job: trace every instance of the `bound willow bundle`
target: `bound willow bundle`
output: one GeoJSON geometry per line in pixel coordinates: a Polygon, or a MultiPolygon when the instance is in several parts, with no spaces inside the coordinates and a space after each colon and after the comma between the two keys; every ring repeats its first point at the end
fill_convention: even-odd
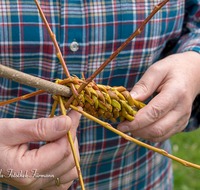
{"type": "MultiPolygon", "coordinates": [[[[138,110],[145,106],[145,104],[141,102],[134,100],[126,89],[126,88],[122,86],[118,87],[112,87],[105,85],[101,85],[97,84],[93,81],[92,81],[82,90],[78,97],[78,98],[73,100],[72,105],[77,106],[81,106],[85,112],[86,112],[93,116],[111,120],[113,122],[117,122],[117,120],[118,116],[120,120],[123,121],[126,119],[130,121],[132,121],[138,110]]],[[[84,84],[84,78],[80,79],[79,78],[75,76],[76,77],[71,77],[71,80],[77,90],[81,85],[83,82],[84,84]]],[[[69,98],[62,97],[64,104],[68,99],[69,98]]],[[[62,79],[61,81],[60,79],[55,82],[57,83],[61,83],[62,79]]],[[[70,86],[70,82],[64,85],[70,86]]],[[[57,100],[57,96],[53,96],[53,98],[57,100]]]]}

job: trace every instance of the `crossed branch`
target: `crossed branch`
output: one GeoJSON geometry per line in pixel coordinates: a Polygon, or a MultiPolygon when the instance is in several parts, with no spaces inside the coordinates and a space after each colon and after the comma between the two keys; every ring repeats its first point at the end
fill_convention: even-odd
{"type": "MultiPolygon", "coordinates": [[[[101,71],[120,53],[135,36],[141,33],[145,26],[149,21],[169,0],[165,0],[155,6],[153,10],[150,14],[142,23],[120,47],[114,52],[112,54],[92,75],[81,83],[80,87],[76,91],[76,89],[73,83],[74,79],[70,74],[68,70],[64,60],[57,42],[55,34],[52,31],[37,0],[35,0],[38,9],[41,17],[51,37],[53,42],[56,49],[57,55],[61,63],[67,78],[61,81],[58,80],[54,83],[35,77],[29,75],[6,67],[0,64],[0,77],[2,77],[30,86],[40,89],[38,91],[19,97],[9,100],[2,102],[0,102],[0,106],[25,99],[46,92],[50,94],[54,94],[53,97],[55,101],[53,105],[50,117],[53,117],[57,106],[59,104],[61,111],[62,115],[66,115],[66,109],[71,108],[77,111],[86,117],[96,122],[117,134],[129,141],[133,142],[139,145],[147,148],[156,152],[172,159],[180,163],[185,166],[200,169],[200,166],[184,160],[174,156],[168,153],[164,150],[156,148],[133,138],[121,132],[114,128],[109,124],[105,122],[100,120],[93,116],[79,109],[75,106],[71,104],[75,98],[79,103],[81,100],[81,96],[78,95],[83,91],[101,71]],[[69,99],[65,102],[62,97],[69,97],[69,99]],[[63,85],[65,84],[70,84],[70,88],[63,85]]],[[[82,177],[81,171],[77,157],[74,146],[70,131],[67,134],[67,136],[71,146],[77,170],[82,190],[85,190],[84,183],[82,177]]],[[[141,105],[141,108],[146,105],[136,100],[133,100],[135,104],[141,105]]]]}

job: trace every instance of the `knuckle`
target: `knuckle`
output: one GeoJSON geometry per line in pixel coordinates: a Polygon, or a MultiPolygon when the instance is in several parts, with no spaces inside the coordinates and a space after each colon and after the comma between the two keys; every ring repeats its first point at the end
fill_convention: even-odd
{"type": "Polygon", "coordinates": [[[72,119],[70,117],[66,116],[66,126],[68,130],[70,130],[72,126],[72,119]]]}
{"type": "Polygon", "coordinates": [[[160,70],[160,64],[154,64],[150,66],[149,69],[150,70],[154,73],[156,73],[160,72],[161,68],[160,70]]]}
{"type": "Polygon", "coordinates": [[[18,178],[18,184],[20,184],[21,188],[20,189],[24,190],[22,189],[26,190],[24,189],[29,189],[31,186],[33,182],[34,181],[28,178],[18,178]]]}
{"type": "Polygon", "coordinates": [[[184,108],[185,112],[185,116],[186,115],[190,116],[192,109],[193,102],[191,101],[187,101],[189,102],[185,102],[185,110],[184,108]]]}
{"type": "Polygon", "coordinates": [[[177,132],[178,132],[178,133],[183,131],[183,129],[184,131],[187,126],[189,122],[188,119],[187,121],[183,123],[181,127],[179,128],[177,132]]]}
{"type": "Polygon", "coordinates": [[[153,143],[157,143],[162,141],[158,138],[152,138],[150,141],[153,143]]]}
{"type": "Polygon", "coordinates": [[[149,91],[149,88],[145,81],[141,80],[139,81],[135,84],[136,85],[134,86],[139,88],[145,93],[149,91]]]}
{"type": "Polygon", "coordinates": [[[74,180],[78,178],[78,176],[77,171],[74,178],[74,180]]]}
{"type": "Polygon", "coordinates": [[[156,106],[151,106],[149,112],[147,112],[148,118],[154,121],[158,120],[161,116],[163,112],[163,110],[162,110],[156,106]]]}
{"type": "Polygon", "coordinates": [[[74,180],[78,178],[78,175],[76,167],[74,167],[73,170],[74,176],[74,180]]]}
{"type": "Polygon", "coordinates": [[[185,114],[186,120],[190,120],[189,119],[191,115],[192,109],[193,108],[189,107],[187,109],[186,107],[185,114]]]}
{"type": "Polygon", "coordinates": [[[183,125],[184,128],[187,127],[187,126],[189,122],[189,118],[188,118],[183,125]]]}
{"type": "Polygon", "coordinates": [[[80,158],[79,149],[77,137],[75,137],[75,139],[74,143],[75,149],[77,156],[79,162],[80,162],[80,158]]]}
{"type": "Polygon", "coordinates": [[[141,128],[140,121],[140,120],[137,116],[136,114],[134,121],[134,130],[137,130],[141,128]]]}
{"type": "Polygon", "coordinates": [[[62,156],[63,159],[65,159],[71,155],[71,148],[69,144],[70,143],[67,143],[67,147],[66,147],[65,151],[62,152],[63,155],[62,156]]]}
{"type": "Polygon", "coordinates": [[[181,88],[180,88],[177,94],[178,98],[181,99],[186,99],[188,95],[188,91],[186,85],[184,84],[180,85],[183,87],[181,88]]]}
{"type": "Polygon", "coordinates": [[[164,136],[164,131],[162,127],[155,127],[151,129],[151,136],[154,138],[159,138],[163,136],[164,136]]]}
{"type": "Polygon", "coordinates": [[[65,159],[70,156],[71,152],[71,150],[69,148],[63,152],[63,159],[65,159]]]}
{"type": "Polygon", "coordinates": [[[38,139],[44,139],[46,135],[45,124],[45,120],[42,118],[41,118],[36,121],[34,129],[35,129],[36,136],[40,138],[38,139]]]}

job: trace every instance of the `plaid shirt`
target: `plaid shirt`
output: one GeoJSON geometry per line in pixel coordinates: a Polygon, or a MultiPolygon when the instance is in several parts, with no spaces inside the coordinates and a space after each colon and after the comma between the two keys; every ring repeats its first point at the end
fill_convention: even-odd
{"type": "MultiPolygon", "coordinates": [[[[133,0],[83,0],[45,0],[40,2],[41,6],[52,29],[56,36],[63,55],[70,72],[80,77],[82,72],[88,77],[120,46],[149,14],[159,1],[133,0]],[[72,52],[69,47],[74,40],[80,45],[78,51],[72,52]]],[[[157,189],[168,190],[173,188],[173,180],[171,164],[171,160],[152,151],[127,141],[119,136],[82,116],[81,124],[78,129],[77,135],[79,142],[81,159],[80,164],[86,189],[113,190],[157,189]]],[[[130,90],[148,68],[152,64],[171,51],[180,52],[191,50],[200,52],[200,36],[199,21],[200,11],[199,6],[200,0],[170,0],[153,18],[146,26],[143,32],[134,39],[128,45],[94,80],[98,83],[113,86],[123,86],[130,90]]],[[[56,78],[64,79],[65,75],[57,57],[54,46],[42,20],[39,15],[34,0],[0,0],[0,60],[2,64],[35,76],[51,81],[56,78]]],[[[47,117],[50,113],[52,102],[51,95],[43,94],[32,98],[0,107],[0,118],[34,118],[47,117]]],[[[0,77],[0,102],[35,91],[35,89],[0,77]]],[[[156,144],[137,138],[142,141],[170,152],[170,140],[156,144]]],[[[187,130],[191,130],[198,126],[197,116],[200,112],[198,105],[191,120],[192,125],[188,126],[187,130]]],[[[45,142],[29,143],[31,149],[40,147],[45,142]]],[[[79,180],[75,180],[70,190],[80,189],[79,180]]],[[[14,188],[2,183],[0,187],[6,189],[14,188]]],[[[60,110],[56,110],[57,115],[60,110]]],[[[117,123],[112,125],[116,127],[117,123]]]]}

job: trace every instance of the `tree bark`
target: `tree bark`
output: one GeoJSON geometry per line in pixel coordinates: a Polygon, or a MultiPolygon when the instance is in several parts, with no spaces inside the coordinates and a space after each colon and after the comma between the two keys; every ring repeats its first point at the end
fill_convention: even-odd
{"type": "Polygon", "coordinates": [[[70,88],[66,86],[54,83],[37,77],[18,71],[0,64],[0,77],[3,77],[19,83],[36,88],[46,91],[49,94],[53,94],[60,95],[66,97],[70,97],[72,94],[72,92],[70,88]]]}

